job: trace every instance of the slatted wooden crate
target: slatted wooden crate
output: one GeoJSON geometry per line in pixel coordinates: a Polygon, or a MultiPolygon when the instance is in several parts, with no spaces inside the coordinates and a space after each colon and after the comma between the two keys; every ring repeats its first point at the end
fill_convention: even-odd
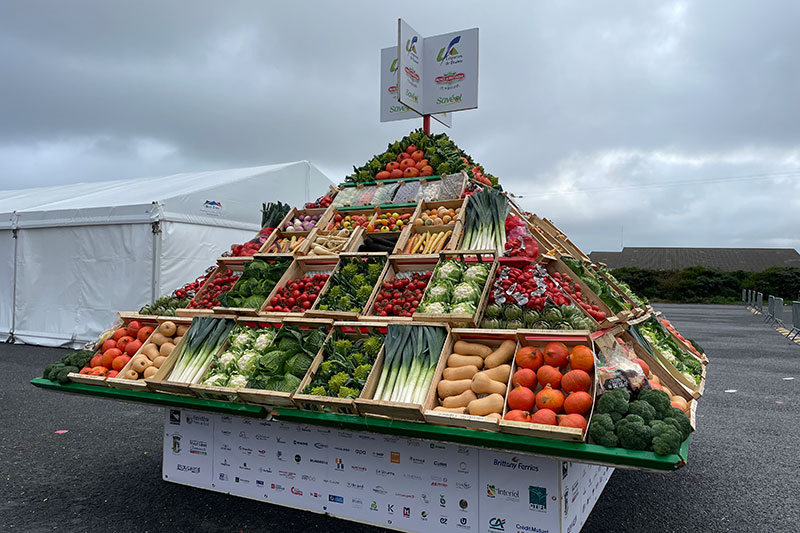
{"type": "Polygon", "coordinates": [[[315,236],[318,228],[307,231],[290,231],[276,230],[272,232],[259,251],[256,255],[267,254],[273,256],[285,255],[286,256],[293,256],[304,255],[315,236]],[[285,239],[289,240],[284,244],[281,242],[285,239]]]}
{"type": "MultiPolygon", "coordinates": [[[[424,226],[416,225],[410,225],[403,230],[400,235],[393,253],[396,255],[408,255],[438,257],[441,251],[457,250],[461,242],[463,231],[463,223],[459,220],[453,224],[424,226]],[[424,244],[416,242],[420,239],[428,239],[435,238],[443,233],[446,236],[438,238],[443,240],[430,252],[425,253],[425,246],[429,241],[418,241],[424,244]],[[410,243],[413,248],[411,250],[407,249],[410,243]],[[425,236],[430,234],[430,238],[425,236]]],[[[438,244],[439,241],[433,241],[438,244]]]]}
{"type": "MultiPolygon", "coordinates": [[[[218,261],[217,267],[196,292],[190,303],[202,300],[219,277],[229,275],[229,273],[240,276],[243,268],[245,258],[241,258],[243,261],[218,261]]],[[[176,309],[176,315],[180,317],[189,317],[205,315],[211,315],[214,313],[213,308],[208,309],[192,308],[176,309]]],[[[252,259],[246,258],[247,262],[252,259]]]]}
{"type": "MultiPolygon", "coordinates": [[[[575,273],[559,258],[557,259],[547,260],[543,263],[549,274],[552,276],[557,272],[562,275],[568,275],[573,283],[578,285],[581,289],[581,293],[592,305],[596,305],[600,310],[606,314],[606,319],[599,323],[581,307],[581,310],[601,328],[611,327],[622,319],[613,313],[605,303],[588,286],[579,276],[575,273]]],[[[578,303],[575,304],[580,307],[578,303]]]]}
{"type": "Polygon", "coordinates": [[[297,257],[285,272],[276,285],[259,310],[258,315],[271,319],[288,318],[288,317],[297,318],[305,316],[306,312],[287,312],[267,311],[266,308],[270,306],[271,301],[283,287],[295,280],[300,279],[307,275],[313,275],[319,273],[331,274],[338,264],[338,256],[297,257]]]}
{"type": "Polygon", "coordinates": [[[389,316],[382,316],[375,311],[374,307],[380,293],[383,289],[384,284],[399,274],[404,273],[432,272],[438,262],[438,256],[390,256],[387,263],[387,266],[377,284],[377,291],[373,292],[372,297],[368,303],[363,318],[369,320],[373,320],[390,323],[410,323],[413,317],[389,316]]]}
{"type": "MultiPolygon", "coordinates": [[[[332,278],[330,276],[311,309],[306,312],[305,316],[329,319],[337,321],[349,321],[356,320],[361,316],[366,314],[367,307],[378,289],[378,285],[375,286],[370,296],[366,301],[360,312],[328,310],[322,310],[318,308],[322,299],[328,292],[332,284],[332,278]]],[[[347,254],[340,254],[338,263],[334,272],[340,271],[346,260],[355,258],[368,259],[384,259],[382,271],[378,279],[383,278],[388,262],[388,254],[382,253],[349,253],[347,254]]]]}
{"type": "MultiPolygon", "coordinates": [[[[332,216],[335,208],[331,207],[325,208],[302,208],[292,207],[281,221],[276,229],[280,230],[285,234],[289,236],[293,234],[303,232],[296,232],[292,229],[287,229],[287,224],[296,218],[300,218],[306,216],[321,216],[312,229],[320,229],[325,227],[332,216]]],[[[303,230],[304,233],[311,230],[303,230]]]]}
{"type": "Polygon", "coordinates": [[[318,230],[313,240],[306,251],[305,257],[331,257],[335,258],[339,253],[352,253],[357,251],[359,246],[364,243],[364,234],[365,230],[361,226],[351,230],[318,230]],[[335,253],[322,253],[322,251],[315,251],[315,245],[319,243],[328,236],[343,236],[345,239],[341,249],[335,253]]]}
{"type": "MultiPolygon", "coordinates": [[[[226,315],[230,314],[255,316],[259,313],[261,306],[257,308],[230,307],[226,306],[218,306],[213,308],[214,314],[219,314],[226,315]]],[[[251,258],[246,258],[250,261],[254,261],[258,260],[270,263],[281,261],[285,262],[287,270],[291,266],[293,257],[281,254],[257,254],[251,258]]],[[[241,263],[231,264],[227,265],[233,269],[241,268],[243,271],[247,260],[241,263]]],[[[235,284],[231,290],[236,289],[235,284]]],[[[237,284],[241,282],[241,277],[237,284]]]]}

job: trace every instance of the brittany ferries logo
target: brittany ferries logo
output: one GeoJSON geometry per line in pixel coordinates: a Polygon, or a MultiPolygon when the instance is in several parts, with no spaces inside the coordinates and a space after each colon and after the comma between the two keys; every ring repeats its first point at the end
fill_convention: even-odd
{"type": "Polygon", "coordinates": [[[222,206],[221,202],[208,200],[204,202],[203,207],[207,209],[218,210],[218,209],[222,209],[223,206],[222,206]]]}

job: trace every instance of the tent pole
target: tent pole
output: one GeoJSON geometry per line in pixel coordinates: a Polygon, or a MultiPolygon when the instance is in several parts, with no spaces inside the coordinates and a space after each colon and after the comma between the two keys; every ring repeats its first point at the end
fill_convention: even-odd
{"type": "Polygon", "coordinates": [[[12,236],[14,240],[13,263],[12,288],[12,306],[11,310],[12,314],[11,326],[7,342],[11,343],[15,343],[14,331],[15,333],[16,309],[17,276],[18,235],[18,228],[14,227],[12,230],[12,236]]]}
{"type": "Polygon", "coordinates": [[[150,304],[153,304],[160,295],[160,280],[161,258],[161,238],[162,232],[161,221],[159,220],[152,223],[152,233],[153,237],[152,250],[152,272],[151,295],[150,304]]]}

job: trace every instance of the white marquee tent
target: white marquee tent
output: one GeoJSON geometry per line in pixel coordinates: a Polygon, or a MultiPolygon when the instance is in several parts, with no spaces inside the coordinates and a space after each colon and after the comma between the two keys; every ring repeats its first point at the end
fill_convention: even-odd
{"type": "Polygon", "coordinates": [[[302,161],[285,164],[184,174],[155,178],[85,183],[55,187],[0,191],[0,341],[13,337],[16,342],[50,346],[77,346],[93,340],[113,323],[117,310],[132,311],[196,278],[232,244],[252,239],[260,228],[262,202],[282,201],[296,207],[325,193],[332,183],[314,164],[302,161]]]}

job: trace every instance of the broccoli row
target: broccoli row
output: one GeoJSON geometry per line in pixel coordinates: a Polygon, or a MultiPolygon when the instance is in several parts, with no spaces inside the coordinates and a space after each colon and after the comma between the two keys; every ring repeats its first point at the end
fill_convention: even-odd
{"type": "Polygon", "coordinates": [[[375,360],[384,342],[384,335],[374,332],[368,337],[353,341],[337,331],[332,339],[325,345],[325,358],[318,369],[312,382],[305,388],[304,393],[316,396],[324,396],[344,398],[357,398],[360,394],[372,369],[375,360]]]}
{"type": "Polygon", "coordinates": [[[68,375],[71,372],[78,372],[89,363],[94,354],[91,350],[78,350],[64,355],[59,361],[50,364],[45,367],[43,373],[43,377],[48,380],[62,384],[66,384],[70,381],[68,375]]]}

